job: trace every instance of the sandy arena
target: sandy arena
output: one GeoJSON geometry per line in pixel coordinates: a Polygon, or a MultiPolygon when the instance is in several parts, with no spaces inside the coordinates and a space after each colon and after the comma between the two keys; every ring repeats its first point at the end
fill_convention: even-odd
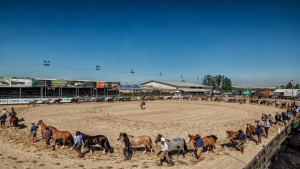
{"type": "MultiPolygon", "coordinates": [[[[27,125],[22,129],[16,129],[9,128],[9,118],[6,123],[7,129],[0,129],[0,168],[4,169],[17,168],[110,168],[163,168],[168,167],[175,168],[194,168],[205,167],[207,169],[220,168],[225,169],[242,168],[261,148],[265,144],[277,133],[279,127],[283,128],[283,126],[273,126],[270,130],[270,134],[268,139],[262,138],[262,144],[258,145],[255,142],[248,139],[246,145],[246,154],[243,155],[237,150],[230,149],[220,146],[229,142],[225,135],[226,130],[245,130],[247,122],[254,125],[255,120],[261,119],[262,113],[275,115],[276,112],[281,112],[284,110],[273,107],[247,104],[240,105],[236,103],[201,101],[162,101],[146,101],[146,110],[140,110],[139,102],[91,103],[29,106],[25,105],[11,105],[1,106],[1,109],[14,107],[20,120],[20,124],[27,125]],[[132,135],[147,135],[151,137],[154,143],[157,134],[162,134],[165,138],[170,139],[181,137],[187,139],[188,134],[194,134],[201,133],[202,137],[213,134],[218,137],[216,148],[214,152],[210,152],[202,155],[203,160],[199,163],[193,158],[191,153],[188,153],[184,159],[181,154],[177,160],[176,156],[176,152],[172,153],[175,164],[173,167],[169,166],[165,163],[163,167],[158,167],[158,156],[156,155],[160,148],[155,148],[156,153],[152,154],[149,152],[143,155],[143,149],[137,150],[131,161],[125,161],[122,152],[123,145],[116,141],[120,132],[125,132],[132,135]],[[92,135],[102,134],[108,137],[110,144],[114,149],[114,154],[101,155],[102,151],[96,148],[93,155],[86,153],[84,158],[79,159],[75,150],[71,150],[66,147],[62,151],[59,147],[54,151],[51,149],[45,149],[45,141],[41,139],[40,128],[37,133],[39,142],[32,144],[28,138],[31,121],[37,123],[41,118],[46,125],[52,125],[62,131],[70,131],[74,137],[76,131],[80,131],[87,134],[92,135]]],[[[187,149],[192,149],[191,142],[187,149]]],[[[258,138],[254,136],[255,140],[258,138]]]]}

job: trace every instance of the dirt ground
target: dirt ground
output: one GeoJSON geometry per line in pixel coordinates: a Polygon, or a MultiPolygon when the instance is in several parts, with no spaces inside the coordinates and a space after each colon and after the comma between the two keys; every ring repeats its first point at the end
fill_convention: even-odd
{"type": "MultiPolygon", "coordinates": [[[[73,104],[67,103],[59,105],[38,105],[34,106],[20,105],[12,105],[0,106],[0,109],[14,107],[18,115],[22,129],[15,129],[7,127],[6,129],[0,129],[0,168],[4,169],[15,168],[130,168],[197,168],[201,167],[210,168],[221,168],[223,169],[242,168],[261,148],[265,144],[277,133],[279,127],[283,128],[282,124],[273,126],[270,130],[270,137],[262,139],[263,144],[257,145],[254,141],[248,140],[246,144],[246,154],[242,155],[238,150],[228,149],[225,144],[229,141],[226,137],[226,130],[246,130],[246,123],[255,124],[255,121],[261,118],[262,113],[275,115],[276,112],[281,112],[284,110],[270,106],[263,106],[248,104],[242,104],[221,102],[199,101],[146,101],[146,110],[141,110],[138,102],[93,103],[89,103],[73,104]],[[160,148],[155,148],[156,153],[152,154],[148,151],[145,155],[142,148],[137,150],[131,161],[123,161],[124,157],[122,154],[122,144],[116,140],[120,132],[125,132],[132,135],[148,135],[154,141],[158,134],[162,134],[165,138],[170,139],[181,137],[187,140],[188,133],[194,135],[200,132],[201,136],[214,135],[218,137],[216,148],[214,152],[210,152],[202,155],[203,161],[197,162],[189,152],[184,159],[180,154],[179,159],[176,156],[177,151],[172,151],[171,154],[176,164],[172,167],[164,163],[164,167],[158,167],[158,156],[156,155],[160,148]],[[62,131],[70,131],[74,137],[76,130],[91,135],[96,135],[100,134],[108,137],[111,146],[114,147],[114,153],[105,155],[101,155],[102,151],[98,148],[94,148],[95,150],[94,154],[86,153],[84,158],[79,159],[76,152],[66,147],[62,150],[58,147],[54,152],[50,149],[45,149],[45,141],[41,139],[40,128],[38,131],[38,142],[33,144],[28,137],[31,122],[37,123],[41,118],[46,125],[52,125],[62,131]]],[[[192,149],[191,142],[187,149],[192,149]]],[[[7,121],[6,126],[10,125],[7,121]]],[[[258,139],[255,135],[254,140],[258,139]]]]}

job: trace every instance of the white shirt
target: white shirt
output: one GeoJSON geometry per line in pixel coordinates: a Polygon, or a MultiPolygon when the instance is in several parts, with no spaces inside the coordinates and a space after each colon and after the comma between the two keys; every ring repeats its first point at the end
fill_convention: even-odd
{"type": "Polygon", "coordinates": [[[163,153],[165,150],[168,150],[168,146],[166,142],[163,143],[165,144],[161,144],[162,149],[163,153]]]}
{"type": "Polygon", "coordinates": [[[267,121],[264,122],[264,127],[270,127],[270,123],[267,121]]]}
{"type": "Polygon", "coordinates": [[[7,110],[3,110],[1,114],[3,115],[7,114],[7,110]]]}

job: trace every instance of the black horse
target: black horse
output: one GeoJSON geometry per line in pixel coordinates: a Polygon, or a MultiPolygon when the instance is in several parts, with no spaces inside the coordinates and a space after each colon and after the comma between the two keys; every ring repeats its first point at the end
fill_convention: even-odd
{"type": "Polygon", "coordinates": [[[108,98],[107,100],[109,104],[110,102],[113,103],[114,99],[113,98],[108,98]]]}
{"type": "Polygon", "coordinates": [[[72,98],[71,103],[79,103],[79,99],[77,98],[72,98]]]}
{"type": "MultiPolygon", "coordinates": [[[[106,155],[106,151],[110,151],[108,152],[113,153],[114,149],[110,146],[109,142],[106,136],[102,135],[90,136],[85,134],[81,132],[80,132],[83,137],[83,141],[85,145],[89,150],[92,155],[93,153],[93,152],[90,146],[93,145],[97,145],[97,144],[104,148],[103,152],[102,154],[106,155]]],[[[82,151],[83,153],[83,150],[82,151]]]]}

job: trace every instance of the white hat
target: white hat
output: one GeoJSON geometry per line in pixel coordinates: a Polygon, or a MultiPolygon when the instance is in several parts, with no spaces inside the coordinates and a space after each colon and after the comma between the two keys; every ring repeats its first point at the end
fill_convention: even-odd
{"type": "Polygon", "coordinates": [[[165,142],[165,140],[162,136],[161,138],[162,139],[160,140],[165,142]]]}

